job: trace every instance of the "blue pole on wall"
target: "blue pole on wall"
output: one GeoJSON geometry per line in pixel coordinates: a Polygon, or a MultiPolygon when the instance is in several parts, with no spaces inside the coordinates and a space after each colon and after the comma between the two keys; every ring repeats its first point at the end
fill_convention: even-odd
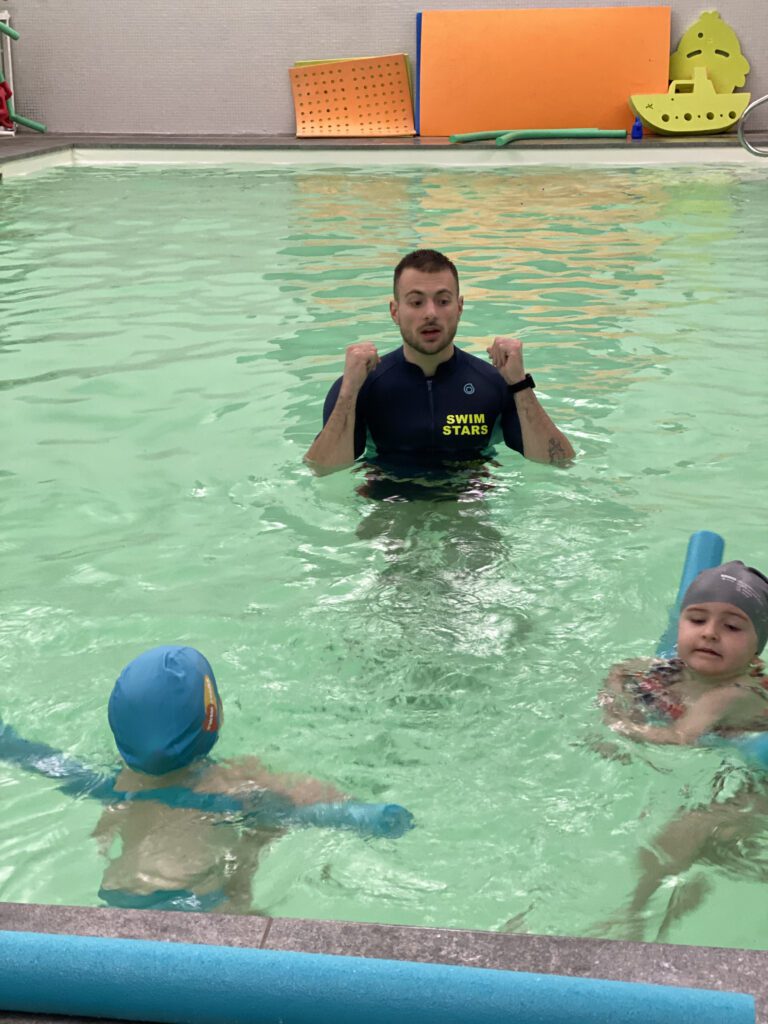
{"type": "Polygon", "coordinates": [[[53,1013],[174,1024],[354,1024],[468,1024],[664,1024],[755,1024],[754,1000],[751,996],[713,991],[410,962],[166,942],[0,931],[0,1010],[34,1013],[53,1013]]]}

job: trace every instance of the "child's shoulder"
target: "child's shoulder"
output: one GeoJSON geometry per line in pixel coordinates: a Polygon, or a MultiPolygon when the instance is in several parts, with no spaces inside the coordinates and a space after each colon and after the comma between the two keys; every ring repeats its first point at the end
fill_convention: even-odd
{"type": "Polygon", "coordinates": [[[260,759],[254,756],[245,756],[232,759],[210,762],[200,774],[194,788],[208,792],[232,793],[242,788],[265,788],[265,782],[270,774],[260,759]]]}
{"type": "Polygon", "coordinates": [[[755,658],[753,662],[749,673],[748,680],[749,685],[759,690],[764,690],[768,691],[768,675],[766,675],[766,669],[765,664],[761,658],[755,658]]]}
{"type": "Polygon", "coordinates": [[[723,715],[718,724],[718,731],[738,730],[768,732],[768,677],[749,675],[733,681],[723,687],[723,697],[728,703],[723,715]]]}
{"type": "Polygon", "coordinates": [[[748,673],[733,682],[733,688],[741,694],[743,698],[757,704],[763,708],[768,709],[768,678],[765,674],[763,663],[759,662],[759,667],[755,667],[748,673]]]}
{"type": "Polygon", "coordinates": [[[193,789],[204,774],[205,768],[199,763],[194,762],[189,765],[177,770],[159,775],[153,775],[137,771],[125,765],[119,771],[115,781],[115,788],[118,792],[129,793],[136,793],[174,787],[193,789]]]}

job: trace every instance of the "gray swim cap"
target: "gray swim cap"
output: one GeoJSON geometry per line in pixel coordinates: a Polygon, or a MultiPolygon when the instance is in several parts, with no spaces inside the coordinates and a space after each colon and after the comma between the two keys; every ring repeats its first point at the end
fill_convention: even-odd
{"type": "Polygon", "coordinates": [[[705,570],[696,577],[686,591],[682,603],[683,609],[693,604],[712,602],[730,603],[745,613],[752,623],[756,633],[758,642],[757,653],[762,651],[768,639],[768,579],[756,569],[746,566],[740,561],[731,561],[717,567],[705,570]]]}

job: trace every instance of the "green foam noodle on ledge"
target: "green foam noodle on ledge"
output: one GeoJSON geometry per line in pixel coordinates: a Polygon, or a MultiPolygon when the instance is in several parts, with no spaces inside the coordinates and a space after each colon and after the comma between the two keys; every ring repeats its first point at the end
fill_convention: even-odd
{"type": "Polygon", "coordinates": [[[477,141],[484,141],[495,140],[497,146],[503,146],[513,141],[528,139],[566,138],[626,138],[627,134],[626,130],[588,128],[563,128],[561,129],[529,129],[486,131],[451,135],[449,139],[450,143],[467,143],[477,141]]]}

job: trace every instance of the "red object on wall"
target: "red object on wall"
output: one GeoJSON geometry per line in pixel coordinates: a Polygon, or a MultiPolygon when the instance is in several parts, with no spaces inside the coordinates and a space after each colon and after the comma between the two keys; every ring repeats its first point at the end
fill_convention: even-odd
{"type": "Polygon", "coordinates": [[[0,127],[9,130],[13,130],[14,126],[9,113],[7,102],[12,96],[12,92],[7,82],[0,82],[0,127]]]}

